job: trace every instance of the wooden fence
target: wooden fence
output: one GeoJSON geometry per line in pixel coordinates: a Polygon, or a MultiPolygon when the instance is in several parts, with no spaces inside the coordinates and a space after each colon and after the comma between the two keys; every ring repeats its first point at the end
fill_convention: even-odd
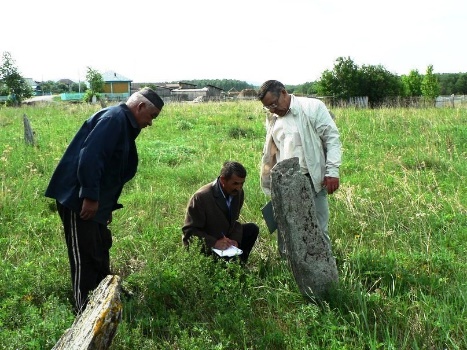
{"type": "MultiPolygon", "coordinates": [[[[450,96],[439,96],[434,100],[430,100],[423,97],[389,97],[378,103],[377,107],[382,108],[427,108],[431,107],[444,108],[450,108],[467,107],[467,95],[452,95],[450,96]]],[[[317,97],[323,100],[328,106],[346,108],[346,107],[361,108],[367,108],[370,106],[369,101],[367,96],[359,97],[352,97],[348,99],[337,99],[327,96],[325,97],[317,97]]]]}

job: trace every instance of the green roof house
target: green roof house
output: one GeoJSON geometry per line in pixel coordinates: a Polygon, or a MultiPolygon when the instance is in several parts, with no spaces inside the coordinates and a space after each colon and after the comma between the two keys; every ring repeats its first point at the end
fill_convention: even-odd
{"type": "Polygon", "coordinates": [[[104,73],[103,72],[102,76],[104,83],[104,89],[103,96],[109,100],[126,100],[130,96],[131,92],[131,84],[132,80],[117,73],[113,71],[108,71],[104,73]]]}

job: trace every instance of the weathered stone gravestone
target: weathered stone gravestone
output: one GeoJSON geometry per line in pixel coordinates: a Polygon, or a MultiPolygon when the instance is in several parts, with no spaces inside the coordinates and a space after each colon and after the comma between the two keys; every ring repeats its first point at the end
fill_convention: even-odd
{"type": "Polygon", "coordinates": [[[286,251],[286,255],[296,281],[302,295],[321,300],[325,300],[332,287],[338,283],[338,274],[335,259],[332,254],[330,243],[318,225],[314,204],[313,193],[310,180],[301,173],[298,158],[293,158],[278,162],[271,171],[271,196],[274,213],[278,228],[278,238],[282,239],[286,251]]]}
{"type": "Polygon", "coordinates": [[[108,275],[99,285],[94,291],[88,304],[83,313],[77,316],[73,324],[62,336],[52,349],[53,350],[104,350],[109,348],[115,334],[122,315],[122,304],[120,298],[120,288],[121,278],[116,275],[108,275]]]}
{"type": "Polygon", "coordinates": [[[24,135],[25,142],[28,144],[33,145],[35,144],[34,133],[29,120],[26,115],[27,114],[23,114],[24,135]]]}

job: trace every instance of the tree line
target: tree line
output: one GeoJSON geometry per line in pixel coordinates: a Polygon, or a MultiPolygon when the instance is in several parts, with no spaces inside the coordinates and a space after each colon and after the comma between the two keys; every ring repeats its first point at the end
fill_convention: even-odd
{"type": "Polygon", "coordinates": [[[297,94],[310,95],[329,96],[336,99],[347,100],[352,97],[367,96],[371,108],[382,104],[385,99],[393,97],[423,97],[428,100],[434,100],[438,95],[467,94],[467,73],[434,74],[432,64],[427,67],[425,74],[421,74],[417,69],[412,70],[406,75],[399,76],[390,72],[381,65],[364,65],[360,67],[349,57],[339,57],[335,62],[333,69],[324,71],[318,81],[310,82],[290,88],[291,91],[297,94]]]}
{"type": "MultiPolygon", "coordinates": [[[[450,73],[434,74],[432,65],[427,67],[425,74],[421,74],[417,69],[412,70],[406,75],[399,76],[390,72],[381,65],[365,65],[359,66],[349,57],[338,57],[332,70],[325,70],[318,81],[295,85],[286,85],[287,92],[310,96],[328,96],[338,100],[348,100],[353,97],[367,96],[370,107],[376,107],[382,104],[387,98],[400,97],[422,97],[428,100],[434,100],[438,95],[467,94],[467,73],[450,73]]],[[[34,95],[51,94],[58,94],[66,92],[86,92],[86,101],[99,92],[99,87],[103,85],[102,76],[95,70],[89,67],[87,77],[88,85],[84,82],[67,84],[60,82],[49,81],[41,82],[34,92],[19,72],[9,52],[4,52],[0,68],[0,96],[8,96],[7,104],[15,104],[34,95]]],[[[203,79],[184,81],[200,87],[212,85],[222,89],[227,92],[232,89],[239,91],[246,89],[257,89],[258,87],[244,81],[229,79],[203,79]]]]}
{"type": "Polygon", "coordinates": [[[232,89],[239,91],[246,89],[255,89],[255,86],[244,81],[235,80],[231,79],[203,79],[199,80],[193,80],[183,81],[191,84],[195,84],[198,87],[204,87],[210,85],[220,88],[227,92],[232,89]]]}

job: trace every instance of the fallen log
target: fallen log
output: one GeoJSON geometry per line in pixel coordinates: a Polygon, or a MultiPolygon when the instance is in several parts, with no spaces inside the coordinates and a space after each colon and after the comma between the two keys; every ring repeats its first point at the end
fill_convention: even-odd
{"type": "Polygon", "coordinates": [[[87,306],[82,314],[79,314],[70,328],[61,337],[52,350],[104,350],[109,348],[117,330],[118,325],[121,320],[122,310],[122,305],[120,297],[120,292],[121,278],[116,275],[108,275],[93,292],[87,306]]]}

